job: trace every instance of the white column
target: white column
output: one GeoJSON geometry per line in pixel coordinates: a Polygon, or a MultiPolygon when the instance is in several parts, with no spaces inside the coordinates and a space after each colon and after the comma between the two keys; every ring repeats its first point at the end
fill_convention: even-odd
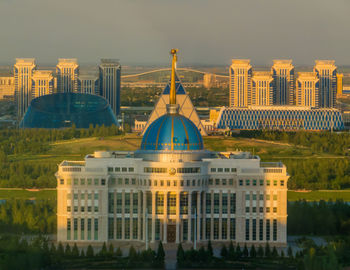
{"type": "Polygon", "coordinates": [[[140,240],[141,240],[141,229],[142,231],[141,224],[142,211],[141,204],[141,191],[139,191],[138,194],[138,232],[137,239],[140,240]]]}
{"type": "Polygon", "coordinates": [[[192,221],[192,210],[191,205],[192,207],[191,203],[192,199],[192,191],[189,191],[188,196],[188,240],[186,241],[191,242],[192,242],[191,235],[192,235],[191,231],[192,225],[191,227],[192,221]]]}
{"type": "Polygon", "coordinates": [[[200,201],[201,197],[201,193],[199,190],[197,193],[197,213],[196,211],[197,215],[197,242],[200,241],[200,220],[201,214],[200,216],[201,210],[201,202],[200,204],[201,200],[200,201]]]}
{"type": "Polygon", "coordinates": [[[145,191],[143,191],[143,238],[145,242],[146,240],[146,221],[147,223],[146,219],[147,203],[147,192],[145,191]]]}
{"type": "Polygon", "coordinates": [[[176,195],[176,243],[180,243],[180,192],[177,192],[176,195]]]}
{"type": "Polygon", "coordinates": [[[168,193],[166,190],[164,193],[164,205],[163,209],[164,213],[163,224],[164,228],[163,226],[163,243],[167,243],[167,205],[168,197],[168,193]]]}
{"type": "Polygon", "coordinates": [[[156,211],[156,192],[154,191],[152,191],[152,231],[151,242],[154,243],[155,239],[155,227],[156,211]]]}

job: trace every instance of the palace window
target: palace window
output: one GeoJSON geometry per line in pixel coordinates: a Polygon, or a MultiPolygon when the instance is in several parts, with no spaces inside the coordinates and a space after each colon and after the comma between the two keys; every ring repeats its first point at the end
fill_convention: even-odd
{"type": "Polygon", "coordinates": [[[263,213],[263,207],[259,207],[259,212],[262,213],[263,213]]]}
{"type": "Polygon", "coordinates": [[[242,186],[243,186],[243,180],[239,180],[239,185],[242,186]]]}
{"type": "Polygon", "coordinates": [[[249,229],[250,229],[249,226],[249,219],[246,219],[246,223],[245,226],[246,224],[245,229],[245,240],[248,241],[249,241],[250,232],[249,229]]]}
{"type": "Polygon", "coordinates": [[[122,172],[127,172],[127,168],[126,167],[122,167],[122,172]]]}
{"type": "Polygon", "coordinates": [[[270,186],[270,180],[266,180],[266,185],[269,186],[270,186]]]}
{"type": "Polygon", "coordinates": [[[233,179],[229,179],[229,185],[231,185],[232,187],[233,183],[233,179]]]}
{"type": "Polygon", "coordinates": [[[116,221],[116,238],[118,239],[122,239],[122,218],[117,218],[116,221]]]}
{"type": "Polygon", "coordinates": [[[225,168],[224,171],[226,172],[230,172],[230,168],[225,168]]]}
{"type": "Polygon", "coordinates": [[[263,186],[264,184],[264,180],[260,179],[259,182],[260,186],[263,186]]]}
{"type": "Polygon", "coordinates": [[[222,214],[227,214],[228,197],[227,193],[223,193],[222,196],[222,214]]]}
{"type": "Polygon", "coordinates": [[[253,182],[253,186],[256,186],[257,184],[257,180],[254,179],[253,182]]]}
{"type": "Polygon", "coordinates": [[[259,241],[263,241],[263,219],[260,219],[259,222],[259,241]]]}
{"type": "Polygon", "coordinates": [[[210,218],[206,218],[206,239],[209,240],[211,239],[211,220],[210,218]]]}
{"type": "Polygon", "coordinates": [[[129,178],[125,178],[124,181],[125,185],[129,185],[129,178]]]}
{"type": "Polygon", "coordinates": [[[87,240],[91,240],[91,236],[92,224],[92,219],[90,218],[88,218],[87,229],[87,234],[88,232],[87,236],[87,240]]]}
{"type": "Polygon", "coordinates": [[[211,212],[211,193],[206,193],[206,214],[210,214],[211,212]]]}
{"type": "Polygon", "coordinates": [[[124,210],[125,212],[123,213],[129,214],[130,212],[130,193],[125,193],[125,201],[124,210]]]}
{"type": "Polygon", "coordinates": [[[195,180],[192,180],[192,186],[196,186],[196,184],[195,180]]]}
{"type": "Polygon", "coordinates": [[[211,172],[216,172],[216,168],[211,168],[211,172]]]}
{"type": "Polygon", "coordinates": [[[273,200],[277,200],[277,194],[274,194],[273,196],[273,200]]]}
{"type": "Polygon", "coordinates": [[[277,207],[273,207],[273,213],[277,213],[277,207]]]}
{"type": "Polygon", "coordinates": [[[216,186],[220,185],[220,179],[215,179],[215,185],[218,185],[216,186]]]}
{"type": "Polygon", "coordinates": [[[223,172],[223,168],[218,168],[217,171],[219,172],[223,172]]]}
{"type": "Polygon", "coordinates": [[[250,211],[250,207],[246,207],[246,213],[249,213],[250,211]]]}
{"type": "Polygon", "coordinates": [[[270,221],[268,218],[266,221],[266,241],[270,241],[270,221]]]}
{"type": "Polygon", "coordinates": [[[156,213],[159,214],[163,214],[164,212],[164,194],[157,192],[156,203],[156,213]]]}
{"type": "Polygon", "coordinates": [[[77,240],[78,238],[78,219],[76,218],[75,217],[73,221],[74,223],[74,240],[77,240]]]}
{"type": "Polygon", "coordinates": [[[87,180],[88,185],[91,185],[92,184],[92,180],[93,179],[89,178],[87,180]]]}
{"type": "Polygon", "coordinates": [[[117,193],[116,196],[116,203],[117,201],[116,209],[116,213],[120,213],[118,214],[122,213],[122,193],[117,193]]]}
{"type": "Polygon", "coordinates": [[[115,167],[115,172],[120,172],[120,167],[115,167]]]}
{"type": "Polygon", "coordinates": [[[214,239],[219,239],[219,220],[218,218],[214,218],[214,239]]]}
{"type": "Polygon", "coordinates": [[[132,185],[135,185],[136,183],[136,179],[134,178],[132,178],[132,185]]]}
{"type": "Polygon", "coordinates": [[[249,186],[250,184],[250,180],[248,178],[246,181],[246,186],[249,186]]]}
{"type": "Polygon", "coordinates": [[[129,167],[128,170],[130,172],[134,172],[134,168],[133,167],[129,167]]]}
{"type": "Polygon", "coordinates": [[[78,212],[78,206],[74,206],[74,212],[78,212]]]}
{"type": "Polygon", "coordinates": [[[252,240],[255,241],[256,241],[256,219],[253,219],[252,222],[252,240]]]}
{"type": "Polygon", "coordinates": [[[74,193],[74,198],[73,196],[74,200],[76,200],[78,199],[78,193],[74,193]]]}
{"type": "Polygon", "coordinates": [[[230,239],[233,240],[234,240],[236,235],[235,231],[236,227],[235,229],[236,225],[235,222],[235,218],[231,218],[230,221],[230,239]]]}
{"type": "Polygon", "coordinates": [[[97,213],[99,210],[98,206],[95,206],[94,208],[94,212],[97,213]]]}
{"type": "Polygon", "coordinates": [[[259,200],[264,200],[264,195],[263,194],[259,194],[259,200]]]}
{"type": "Polygon", "coordinates": [[[137,218],[133,218],[133,239],[138,239],[138,220],[137,218]]]}
{"type": "Polygon", "coordinates": [[[133,213],[136,214],[138,213],[138,193],[134,193],[132,194],[133,206],[133,213]]]}
{"type": "Polygon", "coordinates": [[[227,180],[226,179],[222,179],[222,185],[225,186],[226,186],[227,182],[227,180]]]}
{"type": "Polygon", "coordinates": [[[71,220],[69,219],[67,219],[67,240],[71,240],[71,220]]]}
{"type": "Polygon", "coordinates": [[[67,212],[71,212],[71,206],[67,206],[67,212]]]}
{"type": "Polygon", "coordinates": [[[273,183],[274,186],[277,186],[277,180],[274,180],[273,183]]]}
{"type": "Polygon", "coordinates": [[[181,192],[180,197],[180,214],[183,215],[187,215],[188,213],[188,198],[189,194],[186,192],[181,192]]]}
{"type": "Polygon", "coordinates": [[[170,193],[168,199],[168,215],[175,215],[176,213],[176,194],[174,193],[170,193]]]}
{"type": "Polygon", "coordinates": [[[114,218],[108,218],[108,239],[114,239],[114,218]]]}
{"type": "Polygon", "coordinates": [[[219,214],[220,210],[220,194],[218,193],[214,193],[214,214],[219,214]]]}
{"type": "Polygon", "coordinates": [[[209,179],[209,185],[213,185],[213,179],[209,179]]]}
{"type": "Polygon", "coordinates": [[[85,211],[85,207],[83,206],[81,206],[81,212],[83,213],[85,211]]]}
{"type": "Polygon", "coordinates": [[[80,199],[83,200],[85,199],[85,193],[82,192],[80,195],[80,199]]]}
{"type": "Polygon", "coordinates": [[[248,192],[245,196],[246,200],[250,200],[250,194],[248,192]]]}
{"type": "Polygon", "coordinates": [[[64,179],[60,179],[60,184],[63,185],[64,185],[64,179]]]}
{"type": "Polygon", "coordinates": [[[106,180],[105,179],[101,179],[101,185],[105,185],[106,184],[106,180]]]}
{"type": "Polygon", "coordinates": [[[236,195],[235,193],[231,193],[230,196],[230,213],[233,214],[236,212],[236,195]]]}
{"type": "Polygon", "coordinates": [[[160,219],[156,219],[155,222],[155,240],[160,240],[160,227],[161,229],[160,219]]]}
{"type": "Polygon", "coordinates": [[[122,178],[118,178],[118,185],[122,185],[122,178]]]}
{"type": "Polygon", "coordinates": [[[273,222],[273,241],[277,241],[277,219],[274,219],[273,222]]]}
{"type": "Polygon", "coordinates": [[[78,179],[74,179],[74,185],[78,185],[78,179]]]}
{"type": "Polygon", "coordinates": [[[270,200],[270,195],[268,194],[266,194],[266,199],[267,201],[270,200]]]}
{"type": "Polygon", "coordinates": [[[107,170],[108,168],[108,172],[113,172],[113,167],[108,167],[107,170]]]}
{"type": "Polygon", "coordinates": [[[252,207],[252,212],[255,213],[256,213],[256,207],[252,207]]]}
{"type": "Polygon", "coordinates": [[[257,198],[256,194],[253,194],[252,197],[253,200],[256,200],[257,198]]]}
{"type": "Polygon", "coordinates": [[[183,239],[184,241],[188,240],[188,221],[187,219],[183,219],[183,239]]]}
{"type": "Polygon", "coordinates": [[[130,218],[125,218],[125,239],[130,239],[130,218]]]}
{"type": "Polygon", "coordinates": [[[281,186],[284,186],[284,180],[281,180],[280,183],[281,186]]]}
{"type": "Polygon", "coordinates": [[[270,207],[266,207],[266,213],[270,213],[270,207]]]}
{"type": "Polygon", "coordinates": [[[222,239],[224,240],[227,239],[227,220],[228,219],[224,218],[222,220],[222,233],[221,231],[222,235],[222,239]]]}
{"type": "Polygon", "coordinates": [[[81,218],[83,219],[80,219],[80,224],[81,230],[80,228],[81,234],[81,240],[84,240],[85,238],[85,219],[81,218]]]}
{"type": "Polygon", "coordinates": [[[99,185],[99,179],[96,179],[95,177],[94,181],[94,185],[99,185]]]}
{"type": "Polygon", "coordinates": [[[94,220],[94,240],[98,240],[98,220],[96,217],[94,220]]]}

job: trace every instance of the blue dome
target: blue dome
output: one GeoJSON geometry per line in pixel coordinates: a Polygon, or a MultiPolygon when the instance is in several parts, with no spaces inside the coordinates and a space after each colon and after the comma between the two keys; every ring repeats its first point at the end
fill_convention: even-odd
{"type": "Polygon", "coordinates": [[[142,141],[141,146],[141,150],[203,150],[203,141],[200,133],[196,126],[187,118],[181,115],[177,114],[166,114],[153,121],[145,132],[142,141]]]}

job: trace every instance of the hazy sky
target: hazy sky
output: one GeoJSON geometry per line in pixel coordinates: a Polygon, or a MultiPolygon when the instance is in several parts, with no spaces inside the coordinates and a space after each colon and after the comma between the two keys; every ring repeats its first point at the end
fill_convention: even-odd
{"type": "Polygon", "coordinates": [[[12,64],[15,57],[35,57],[39,65],[56,63],[58,57],[77,57],[80,63],[97,63],[101,57],[119,58],[122,64],[165,64],[170,62],[169,52],[172,47],[180,49],[179,62],[183,64],[215,64],[228,65],[232,58],[251,58],[253,65],[270,65],[273,58],[292,58],[296,65],[312,65],[315,59],[335,59],[338,65],[350,65],[350,0],[171,0],[0,0],[0,64],[12,64]]]}

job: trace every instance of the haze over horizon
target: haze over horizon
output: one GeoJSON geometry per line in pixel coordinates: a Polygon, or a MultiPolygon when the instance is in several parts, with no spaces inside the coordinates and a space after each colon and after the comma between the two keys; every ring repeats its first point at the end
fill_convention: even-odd
{"type": "Polygon", "coordinates": [[[98,1],[88,0],[62,0],[58,1],[36,0],[0,0],[0,34],[1,38],[0,65],[13,64],[16,57],[35,57],[38,65],[55,64],[58,58],[76,57],[80,63],[97,63],[100,58],[119,58],[122,64],[168,64],[170,59],[168,55],[170,49],[174,47],[179,49],[179,64],[228,65],[232,58],[250,58],[253,65],[270,65],[274,58],[291,58],[295,65],[313,65],[315,59],[334,59],[337,65],[350,65],[348,25],[350,25],[350,1],[344,0],[298,0],[292,1],[270,0],[261,1],[247,0],[222,0],[218,1],[202,0],[179,0],[175,1],[163,0],[102,0],[98,1]]]}

